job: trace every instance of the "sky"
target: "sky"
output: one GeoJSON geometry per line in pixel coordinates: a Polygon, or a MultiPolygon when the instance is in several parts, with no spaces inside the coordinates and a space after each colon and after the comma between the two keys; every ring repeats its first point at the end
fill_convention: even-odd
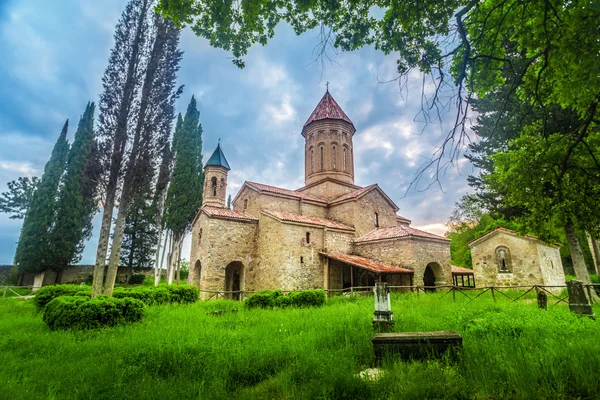
{"type": "MultiPolygon", "coordinates": [[[[441,124],[424,124],[420,116],[422,79],[418,73],[412,74],[404,91],[396,81],[381,83],[396,78],[396,58],[369,47],[352,52],[329,53],[335,62],[316,63],[312,49],[319,43],[319,31],[311,31],[297,37],[288,25],[277,27],[275,37],[265,46],[253,46],[245,58],[246,68],[240,69],[231,63],[231,55],[220,49],[211,48],[206,40],[196,37],[188,28],[182,32],[180,47],[184,52],[177,84],[186,86],[176,109],[183,113],[192,95],[198,100],[203,129],[204,161],[208,159],[219,140],[231,167],[228,180],[228,193],[234,197],[245,180],[293,189],[304,186],[302,126],[324,94],[327,81],[332,95],[354,123],[355,184],[363,186],[377,183],[400,208],[399,214],[412,220],[412,226],[438,234],[446,232],[445,224],[456,201],[469,190],[465,178],[474,171],[465,158],[460,158],[441,180],[441,186],[435,185],[426,190],[430,170],[418,186],[408,189],[420,166],[430,158],[442,141],[455,116],[452,110],[445,113],[441,124]]],[[[113,42],[113,31],[127,0],[60,0],[60,7],[46,0],[0,0],[0,193],[7,189],[6,183],[21,176],[40,176],[65,120],[70,119],[69,140],[73,136],[78,120],[88,101],[97,101],[101,92],[101,80],[113,42]]],[[[0,265],[12,262],[22,222],[0,213],[0,265]]],[[[81,263],[93,263],[97,242],[96,234],[88,241],[81,263]]],[[[189,259],[189,238],[184,244],[183,257],[189,259]]],[[[98,215],[94,227],[97,233],[100,224],[98,215]]],[[[433,89],[425,85],[426,92],[433,89]]]]}

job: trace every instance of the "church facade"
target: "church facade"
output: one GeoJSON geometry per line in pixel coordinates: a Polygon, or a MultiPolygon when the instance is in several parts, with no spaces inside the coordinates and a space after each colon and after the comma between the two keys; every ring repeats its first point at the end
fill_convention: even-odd
{"type": "Polygon", "coordinates": [[[409,220],[397,214],[399,208],[377,184],[362,187],[354,184],[354,166],[353,137],[356,132],[354,124],[327,91],[303,127],[301,133],[305,140],[305,186],[292,190],[249,181],[244,183],[232,202],[232,210],[226,207],[227,178],[230,167],[219,144],[205,166],[205,182],[203,203],[193,223],[189,283],[198,286],[206,297],[212,292],[229,292],[228,297],[239,298],[239,292],[270,289],[299,290],[322,288],[333,291],[356,287],[372,286],[377,281],[397,286],[421,285],[432,286],[451,283],[450,239],[412,228],[409,220]]]}

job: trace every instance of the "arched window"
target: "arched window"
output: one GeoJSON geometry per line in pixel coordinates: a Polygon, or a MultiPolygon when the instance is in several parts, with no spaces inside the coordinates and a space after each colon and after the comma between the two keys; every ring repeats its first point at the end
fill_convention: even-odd
{"type": "Polygon", "coordinates": [[[217,178],[212,176],[211,181],[212,195],[215,196],[217,196],[217,178]]]}
{"type": "Polygon", "coordinates": [[[202,239],[203,230],[201,227],[198,234],[198,240],[201,241],[202,239]]]}
{"type": "Polygon", "coordinates": [[[306,232],[306,243],[309,244],[310,244],[310,232],[306,232]]]}
{"type": "Polygon", "coordinates": [[[313,173],[314,173],[315,168],[314,157],[314,150],[312,147],[310,150],[310,172],[313,173]]]}
{"type": "Polygon", "coordinates": [[[226,188],[225,180],[223,177],[221,180],[221,186],[220,190],[223,198],[224,196],[225,198],[225,194],[226,188]]]}
{"type": "Polygon", "coordinates": [[[379,227],[379,215],[376,211],[375,214],[375,227],[379,227]]]}
{"type": "Polygon", "coordinates": [[[244,210],[246,210],[248,205],[248,199],[244,199],[244,210]]]}
{"type": "Polygon", "coordinates": [[[324,146],[320,146],[320,169],[323,170],[325,165],[324,158],[324,146]]]}
{"type": "Polygon", "coordinates": [[[508,248],[504,246],[500,246],[495,249],[497,266],[499,273],[508,273],[512,272],[511,260],[510,256],[510,252],[508,248]]]}
{"type": "Polygon", "coordinates": [[[333,169],[337,169],[337,156],[336,147],[334,144],[332,147],[332,153],[333,169]]]}
{"type": "Polygon", "coordinates": [[[347,147],[344,146],[343,151],[343,170],[346,171],[347,171],[347,147]]]}

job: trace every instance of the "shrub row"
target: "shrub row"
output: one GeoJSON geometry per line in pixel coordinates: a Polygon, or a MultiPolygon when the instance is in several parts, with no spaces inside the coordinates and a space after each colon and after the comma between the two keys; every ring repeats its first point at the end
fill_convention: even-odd
{"type": "Polygon", "coordinates": [[[267,290],[254,293],[246,299],[245,304],[247,308],[269,308],[278,307],[282,308],[289,307],[318,307],[324,305],[326,300],[325,290],[311,290],[291,292],[285,296],[281,290],[277,290],[271,291],[267,290]]]}
{"type": "MultiPolygon", "coordinates": [[[[141,301],[147,305],[157,305],[170,303],[189,304],[196,302],[199,296],[199,289],[190,285],[184,285],[178,286],[172,285],[166,286],[148,287],[120,288],[116,288],[113,293],[113,297],[118,298],[133,298],[141,301]]],[[[54,285],[42,287],[35,295],[34,302],[38,310],[43,310],[46,305],[54,299],[61,296],[78,296],[86,298],[91,298],[91,287],[87,286],[69,285],[54,285]]]]}
{"type": "Polygon", "coordinates": [[[143,316],[145,306],[143,302],[132,298],[123,298],[123,299],[101,296],[92,299],[84,296],[59,296],[50,301],[46,306],[44,310],[43,319],[51,329],[93,329],[108,326],[114,326],[122,323],[139,321],[143,316]]]}

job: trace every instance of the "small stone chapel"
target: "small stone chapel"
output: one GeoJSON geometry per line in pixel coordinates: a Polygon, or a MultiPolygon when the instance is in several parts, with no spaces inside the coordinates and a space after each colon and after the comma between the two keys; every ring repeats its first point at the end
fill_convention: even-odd
{"type": "Polygon", "coordinates": [[[203,203],[193,222],[189,282],[202,290],[231,292],[228,297],[239,298],[239,292],[271,289],[292,290],[317,289],[339,290],[351,287],[373,286],[376,281],[399,286],[418,285],[431,286],[451,284],[450,239],[410,227],[411,221],[397,214],[399,208],[376,183],[363,187],[355,185],[353,139],[356,132],[354,124],[327,90],[299,133],[305,138],[305,186],[292,190],[249,181],[244,183],[232,202],[233,210],[226,207],[227,174],[231,169],[220,146],[215,149],[205,166],[205,182],[203,203]]]}

